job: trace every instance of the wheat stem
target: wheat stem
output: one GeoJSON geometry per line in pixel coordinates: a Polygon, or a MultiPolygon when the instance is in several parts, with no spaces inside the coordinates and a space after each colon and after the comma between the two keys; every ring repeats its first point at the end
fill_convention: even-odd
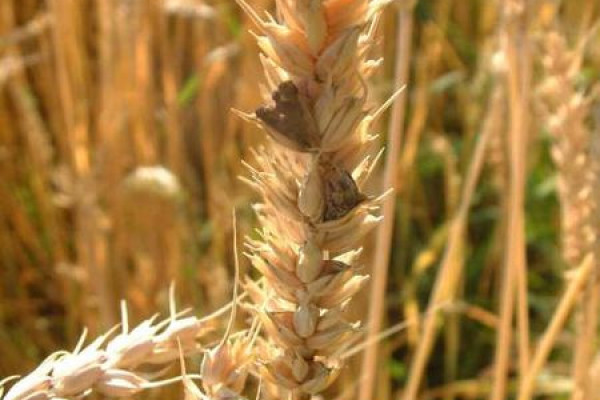
{"type": "Polygon", "coordinates": [[[593,271],[594,266],[593,257],[590,255],[585,258],[582,264],[575,272],[546,330],[543,335],[541,340],[535,353],[531,364],[520,384],[519,391],[518,400],[528,400],[532,397],[535,387],[537,377],[551,350],[553,345],[571,310],[580,294],[580,291],[593,271]]]}
{"type": "MultiPolygon", "coordinates": [[[[368,333],[367,340],[370,346],[366,347],[361,370],[364,376],[359,395],[360,400],[368,400],[372,398],[376,379],[378,342],[373,339],[379,334],[384,316],[384,310],[387,276],[392,241],[395,212],[396,197],[394,193],[387,197],[383,204],[382,212],[384,219],[377,230],[375,254],[373,262],[368,319],[368,333]]],[[[406,110],[407,92],[402,91],[393,106],[388,134],[388,139],[383,188],[395,188],[398,179],[397,174],[398,155],[403,137],[406,110]]],[[[408,81],[411,52],[413,17],[413,6],[404,6],[398,11],[397,44],[397,52],[395,76],[395,86],[403,85],[408,81]]]]}
{"type": "Polygon", "coordinates": [[[464,236],[468,213],[474,191],[483,166],[485,152],[492,130],[488,129],[483,131],[475,149],[466,177],[461,196],[461,201],[451,223],[449,238],[429,303],[427,314],[414,358],[411,364],[409,377],[402,396],[404,400],[416,399],[423,376],[427,362],[431,353],[438,328],[438,314],[431,311],[437,309],[442,303],[454,300],[464,265],[462,259],[464,236]]]}

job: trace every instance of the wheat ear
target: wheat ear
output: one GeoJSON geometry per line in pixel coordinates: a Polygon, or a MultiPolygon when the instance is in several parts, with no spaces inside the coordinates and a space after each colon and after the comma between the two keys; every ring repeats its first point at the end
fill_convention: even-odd
{"type": "Polygon", "coordinates": [[[600,276],[598,272],[600,229],[597,221],[600,215],[598,195],[600,191],[600,163],[598,159],[598,141],[589,125],[592,103],[597,100],[600,86],[596,85],[591,91],[586,92],[577,88],[576,75],[580,72],[586,38],[582,38],[575,49],[570,49],[564,36],[556,30],[547,34],[543,43],[544,56],[543,61],[544,79],[539,87],[538,94],[547,128],[553,139],[551,153],[558,170],[558,195],[560,202],[562,251],[564,260],[573,269],[582,263],[587,254],[592,253],[595,269],[582,294],[577,320],[578,339],[575,349],[573,371],[575,387],[571,399],[576,400],[593,398],[594,393],[586,389],[587,376],[592,364],[592,357],[595,350],[594,339],[598,324],[598,310],[600,306],[600,276]]]}
{"type": "Polygon", "coordinates": [[[538,96],[546,126],[553,139],[551,154],[558,170],[558,193],[561,205],[562,249],[565,261],[572,267],[579,265],[589,250],[595,238],[590,229],[590,217],[594,209],[594,200],[591,196],[590,186],[594,177],[591,173],[595,170],[592,165],[595,161],[590,155],[591,145],[591,130],[587,123],[590,113],[590,107],[597,93],[586,93],[577,89],[575,79],[581,67],[582,49],[569,50],[564,37],[554,30],[546,35],[543,45],[545,54],[543,59],[544,79],[538,90],[538,96]]]}
{"type": "MultiPolygon", "coordinates": [[[[141,372],[150,365],[159,370],[153,377],[158,375],[182,355],[187,355],[202,350],[196,340],[212,330],[212,318],[222,313],[227,307],[208,317],[200,319],[193,316],[187,316],[175,310],[173,290],[171,293],[171,317],[157,323],[156,316],[146,320],[130,330],[128,326],[128,320],[126,308],[123,303],[121,333],[114,335],[116,327],[84,347],[85,332],[73,352],[59,351],[50,356],[33,371],[13,384],[4,396],[2,400],[28,400],[77,399],[94,392],[113,398],[129,397],[145,389],[163,385],[179,379],[151,383],[149,375],[141,372]]],[[[0,382],[0,395],[2,390],[0,382]]]]}
{"type": "Polygon", "coordinates": [[[264,275],[263,285],[249,282],[246,288],[255,305],[254,310],[269,338],[260,351],[260,371],[266,380],[300,398],[319,393],[329,386],[338,374],[342,364],[339,356],[359,332],[360,322],[348,322],[342,315],[351,297],[366,283],[368,276],[359,273],[357,262],[364,236],[381,220],[376,215],[381,198],[363,194],[363,186],[375,163],[376,139],[367,132],[374,117],[366,108],[368,89],[365,81],[380,61],[367,60],[367,55],[375,40],[378,12],[385,2],[362,0],[276,0],[278,19],[268,14],[263,19],[243,0],[237,1],[259,28],[258,42],[267,83],[261,89],[266,103],[253,114],[239,114],[263,127],[270,139],[268,145],[255,152],[257,169],[250,167],[252,179],[247,181],[262,195],[262,202],[255,207],[262,228],[259,240],[248,240],[249,256],[255,268],[264,275]]]}

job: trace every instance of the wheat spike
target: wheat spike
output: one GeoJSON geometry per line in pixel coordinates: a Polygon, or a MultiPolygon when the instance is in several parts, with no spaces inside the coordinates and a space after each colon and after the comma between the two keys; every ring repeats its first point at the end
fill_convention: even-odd
{"type": "Polygon", "coordinates": [[[578,339],[575,350],[573,368],[574,388],[571,399],[592,399],[594,395],[587,384],[589,371],[593,368],[592,360],[595,349],[594,340],[598,322],[597,315],[600,299],[597,294],[600,283],[597,265],[600,255],[598,219],[599,209],[598,195],[600,188],[600,165],[598,161],[598,139],[589,124],[593,103],[597,100],[600,87],[596,85],[589,91],[580,90],[576,84],[576,78],[581,66],[586,39],[581,40],[577,48],[569,48],[563,34],[557,31],[551,31],[546,36],[543,43],[544,57],[542,61],[544,78],[538,90],[538,98],[547,128],[553,139],[551,153],[558,171],[557,178],[557,186],[560,203],[562,252],[566,264],[572,268],[581,264],[588,254],[591,254],[595,269],[581,294],[577,319],[577,333],[578,339]]]}
{"type": "Polygon", "coordinates": [[[591,196],[591,186],[594,158],[590,156],[590,129],[586,121],[590,114],[590,107],[595,98],[596,92],[586,93],[577,89],[575,85],[575,79],[580,67],[581,58],[580,49],[569,49],[563,36],[555,31],[548,34],[543,44],[545,55],[543,62],[545,77],[538,90],[542,112],[547,122],[546,126],[553,138],[552,156],[558,169],[558,192],[561,204],[562,248],[565,260],[571,266],[579,265],[589,250],[593,240],[589,232],[590,227],[586,226],[590,220],[594,202],[591,196]]]}
{"type": "Polygon", "coordinates": [[[268,14],[264,19],[244,0],[237,1],[256,24],[260,33],[257,37],[266,78],[265,104],[246,118],[261,126],[272,140],[255,154],[256,169],[251,169],[253,185],[262,195],[262,203],[255,207],[262,227],[260,241],[248,241],[249,257],[254,265],[265,277],[263,284],[248,283],[246,287],[254,303],[253,310],[262,323],[268,338],[259,351],[259,368],[263,377],[278,387],[288,389],[294,397],[307,397],[321,392],[331,384],[340,371],[343,362],[335,354],[358,335],[360,324],[347,321],[343,315],[349,300],[368,281],[368,276],[359,273],[357,263],[363,238],[380,220],[376,213],[381,199],[364,195],[363,184],[376,159],[368,129],[373,118],[367,111],[368,88],[365,82],[376,63],[366,58],[374,42],[379,10],[384,2],[361,0],[277,0],[278,20],[268,14]]]}
{"type": "Polygon", "coordinates": [[[171,317],[157,323],[155,316],[144,321],[132,329],[129,329],[126,307],[123,302],[121,332],[115,336],[116,327],[84,347],[85,331],[73,352],[60,351],[51,355],[33,371],[13,384],[5,394],[2,400],[40,400],[80,398],[94,392],[113,398],[129,397],[145,389],[170,383],[179,379],[151,382],[149,377],[143,372],[143,367],[153,366],[159,369],[159,373],[182,355],[188,355],[202,350],[196,340],[212,330],[212,316],[200,319],[193,316],[186,316],[174,309],[173,296],[171,317]]]}

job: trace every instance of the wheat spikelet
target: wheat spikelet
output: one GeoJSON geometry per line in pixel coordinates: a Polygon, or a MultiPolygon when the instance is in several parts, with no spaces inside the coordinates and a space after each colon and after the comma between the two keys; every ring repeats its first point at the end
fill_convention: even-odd
{"type": "Polygon", "coordinates": [[[297,1],[277,0],[278,20],[269,15],[263,20],[244,0],[237,1],[259,28],[258,42],[267,83],[261,89],[266,103],[253,114],[239,114],[263,127],[271,140],[267,147],[254,152],[258,169],[250,168],[252,178],[249,182],[262,196],[263,202],[255,207],[262,228],[261,240],[248,240],[249,256],[254,266],[265,276],[264,283],[247,282],[247,289],[255,305],[253,309],[269,338],[259,349],[261,374],[270,382],[300,397],[321,392],[330,385],[340,371],[339,353],[356,338],[360,324],[344,320],[343,312],[352,296],[366,283],[368,276],[359,273],[357,262],[363,237],[381,219],[375,215],[380,199],[363,194],[363,185],[374,165],[374,139],[367,131],[373,118],[366,109],[368,92],[365,80],[380,62],[366,59],[375,38],[378,11],[384,2],[361,0],[297,1]]]}
{"type": "MultiPolygon", "coordinates": [[[[188,375],[185,370],[185,365],[182,354],[181,358],[182,372],[182,378],[184,386],[185,400],[231,400],[241,398],[251,366],[255,359],[254,345],[259,331],[259,324],[254,322],[249,330],[242,332],[238,332],[234,335],[230,335],[231,329],[227,330],[221,342],[214,347],[205,351],[200,370],[200,375],[196,377],[201,380],[201,387],[197,386],[192,379],[193,375],[188,375]]],[[[231,318],[229,327],[230,329],[235,318],[231,318]]]]}
{"type": "Polygon", "coordinates": [[[254,361],[255,352],[254,345],[259,332],[259,325],[255,319],[250,329],[235,338],[231,338],[236,316],[238,298],[239,264],[237,249],[237,239],[236,216],[234,211],[233,216],[233,225],[235,272],[235,277],[232,302],[233,306],[228,325],[222,340],[219,344],[205,353],[201,367],[202,391],[189,379],[184,379],[184,386],[186,390],[186,400],[229,400],[238,399],[244,388],[250,367],[254,361]]]}

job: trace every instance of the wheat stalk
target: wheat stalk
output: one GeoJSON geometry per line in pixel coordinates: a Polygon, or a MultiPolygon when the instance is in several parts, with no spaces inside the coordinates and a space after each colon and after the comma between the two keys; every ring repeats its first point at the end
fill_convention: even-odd
{"type": "Polygon", "coordinates": [[[510,351],[513,340],[513,314],[516,307],[516,316],[518,337],[519,369],[521,376],[527,371],[529,362],[529,321],[527,311],[527,259],[525,249],[525,224],[524,203],[525,195],[527,150],[529,131],[529,120],[527,111],[529,106],[529,91],[531,70],[529,45],[526,34],[528,29],[527,18],[531,6],[528,2],[520,0],[511,0],[502,3],[501,7],[503,22],[499,31],[500,50],[497,56],[505,61],[505,68],[502,72],[507,98],[508,122],[506,135],[508,171],[506,207],[507,217],[504,248],[505,254],[499,306],[499,321],[497,333],[492,387],[489,399],[494,400],[502,400],[506,397],[510,351]]]}
{"type": "MultiPolygon", "coordinates": [[[[377,228],[375,254],[373,261],[373,278],[370,290],[370,295],[368,327],[368,340],[375,338],[381,328],[385,311],[385,298],[388,267],[391,256],[396,199],[396,195],[390,195],[384,202],[382,208],[382,214],[385,218],[384,222],[377,228]]],[[[388,130],[387,149],[383,180],[385,186],[395,188],[398,181],[397,165],[399,157],[401,145],[404,138],[404,128],[406,113],[407,93],[405,90],[395,103],[391,111],[391,116],[388,130]]],[[[413,25],[413,11],[416,1],[405,2],[398,12],[396,63],[394,75],[395,83],[399,86],[409,81],[413,25]]],[[[373,344],[366,348],[362,364],[362,369],[364,376],[364,383],[361,387],[359,398],[365,400],[372,398],[376,379],[378,348],[377,342],[373,341],[373,344]]]]}
{"type": "Polygon", "coordinates": [[[260,240],[248,240],[248,255],[254,266],[265,276],[264,285],[248,282],[247,289],[254,302],[254,310],[269,338],[261,347],[259,369],[266,380],[291,392],[293,397],[304,397],[321,392],[331,384],[340,371],[342,361],[339,356],[359,332],[360,322],[347,322],[343,314],[351,297],[367,282],[368,276],[359,273],[357,261],[364,236],[382,219],[376,215],[381,198],[363,194],[363,186],[375,164],[374,137],[367,133],[375,114],[370,115],[366,107],[368,89],[365,80],[380,62],[367,59],[368,52],[374,43],[379,11],[384,2],[361,0],[280,0],[276,2],[279,20],[269,15],[262,19],[244,0],[237,0],[259,29],[258,42],[266,78],[262,93],[266,104],[251,115],[237,112],[262,127],[271,139],[267,147],[254,152],[258,169],[250,167],[252,179],[247,181],[262,195],[262,203],[255,207],[261,225],[260,240]]]}

